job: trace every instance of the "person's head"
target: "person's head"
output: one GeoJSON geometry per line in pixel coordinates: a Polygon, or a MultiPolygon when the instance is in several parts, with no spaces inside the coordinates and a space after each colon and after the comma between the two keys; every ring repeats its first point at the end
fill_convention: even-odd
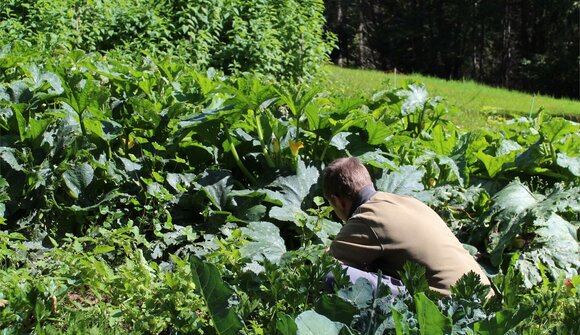
{"type": "Polygon", "coordinates": [[[346,220],[352,204],[358,193],[365,187],[372,184],[372,180],[369,173],[363,164],[356,157],[349,157],[347,158],[340,158],[334,161],[323,170],[322,177],[322,188],[324,196],[334,208],[337,214],[342,220],[346,220]]]}

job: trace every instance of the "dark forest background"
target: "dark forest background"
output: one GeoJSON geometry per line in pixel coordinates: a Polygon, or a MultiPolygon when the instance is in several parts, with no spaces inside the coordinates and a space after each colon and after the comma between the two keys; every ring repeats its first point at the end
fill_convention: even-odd
{"type": "Polygon", "coordinates": [[[578,1],[564,0],[531,1],[521,0],[353,0],[325,0],[328,28],[338,36],[338,48],[334,50],[331,56],[334,63],[341,66],[376,69],[409,73],[415,72],[450,79],[471,79],[493,85],[530,92],[575,99],[580,99],[580,14],[578,1]]]}

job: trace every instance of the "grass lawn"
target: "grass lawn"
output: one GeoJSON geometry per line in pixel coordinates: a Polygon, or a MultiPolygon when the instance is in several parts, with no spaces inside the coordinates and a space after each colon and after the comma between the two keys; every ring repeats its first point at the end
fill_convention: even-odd
{"type": "Polygon", "coordinates": [[[428,92],[433,96],[442,96],[452,105],[458,107],[457,111],[450,114],[448,118],[458,126],[467,130],[487,126],[492,126],[494,120],[523,115],[536,114],[540,108],[552,115],[562,116],[573,121],[580,122],[580,100],[561,99],[492,87],[471,81],[454,81],[414,74],[404,74],[386,73],[374,70],[363,70],[342,68],[337,66],[329,66],[324,69],[327,73],[326,85],[329,89],[351,96],[361,95],[366,96],[391,86],[402,87],[411,82],[424,83],[428,92]]]}

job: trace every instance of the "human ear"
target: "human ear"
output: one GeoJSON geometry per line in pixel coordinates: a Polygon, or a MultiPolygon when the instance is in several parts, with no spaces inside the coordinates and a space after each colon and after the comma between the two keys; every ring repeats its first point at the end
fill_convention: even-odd
{"type": "Polygon", "coordinates": [[[330,205],[333,209],[336,212],[340,210],[340,205],[341,207],[340,201],[340,197],[333,194],[331,194],[327,199],[330,205]]]}

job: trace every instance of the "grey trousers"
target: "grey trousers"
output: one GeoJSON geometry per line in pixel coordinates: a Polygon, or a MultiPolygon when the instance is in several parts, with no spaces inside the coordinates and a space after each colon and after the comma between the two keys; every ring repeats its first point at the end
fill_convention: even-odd
{"type": "MultiPolygon", "coordinates": [[[[377,287],[378,279],[378,274],[370,272],[363,271],[359,269],[345,265],[341,265],[346,271],[346,273],[350,280],[350,282],[354,284],[359,278],[364,278],[368,280],[376,291],[377,287]]],[[[400,280],[389,276],[383,275],[381,277],[381,285],[389,288],[392,295],[396,295],[403,294],[407,290],[400,280]]],[[[325,288],[327,292],[334,292],[335,280],[334,276],[331,272],[326,275],[325,281],[325,288]]]]}

